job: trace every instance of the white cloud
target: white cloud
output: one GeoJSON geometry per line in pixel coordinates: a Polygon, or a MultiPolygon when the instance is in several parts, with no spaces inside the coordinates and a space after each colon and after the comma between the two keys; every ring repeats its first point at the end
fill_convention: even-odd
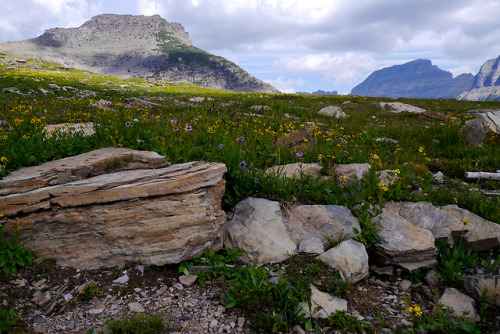
{"type": "Polygon", "coordinates": [[[303,85],[304,81],[301,79],[286,79],[282,76],[279,76],[279,77],[273,80],[263,80],[267,83],[268,83],[277,89],[284,93],[294,93],[297,91],[295,87],[299,87],[303,85]]]}
{"type": "Polygon", "coordinates": [[[453,75],[453,77],[456,77],[461,74],[469,73],[476,74],[473,68],[469,65],[464,65],[457,67],[448,69],[447,71],[451,72],[453,75]]]}
{"type": "Polygon", "coordinates": [[[284,57],[274,63],[275,67],[282,71],[296,73],[322,73],[326,78],[331,78],[337,83],[353,83],[359,79],[365,72],[374,70],[377,66],[375,59],[370,56],[349,52],[342,55],[331,55],[327,53],[319,54],[310,54],[294,58],[290,57],[284,57]]]}
{"type": "Polygon", "coordinates": [[[163,15],[164,9],[161,3],[161,1],[149,0],[138,0],[137,5],[138,10],[139,14],[149,16],[157,14],[163,15]]]}

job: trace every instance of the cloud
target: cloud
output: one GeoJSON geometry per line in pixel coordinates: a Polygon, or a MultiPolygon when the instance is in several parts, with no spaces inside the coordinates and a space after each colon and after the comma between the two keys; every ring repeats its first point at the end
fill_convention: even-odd
{"type": "Polygon", "coordinates": [[[2,4],[2,11],[0,15],[0,42],[31,38],[41,35],[45,29],[56,27],[73,27],[81,25],[92,16],[100,13],[101,9],[100,3],[94,3],[90,4],[85,0],[19,0],[15,2],[6,0],[6,4],[2,4]]]}
{"type": "Polygon", "coordinates": [[[324,77],[333,79],[337,83],[347,83],[351,84],[357,81],[361,76],[367,72],[376,69],[378,65],[375,59],[370,56],[350,52],[342,55],[332,55],[327,53],[317,54],[310,54],[293,58],[291,57],[283,57],[274,63],[275,67],[282,71],[294,73],[305,73],[312,74],[319,73],[324,75],[324,77]]]}
{"type": "Polygon", "coordinates": [[[144,15],[150,16],[152,15],[159,14],[161,15],[164,11],[164,9],[160,1],[150,0],[138,0],[137,5],[137,7],[139,14],[144,15]]]}
{"type": "Polygon", "coordinates": [[[293,86],[299,87],[303,85],[304,81],[301,79],[286,79],[282,76],[279,76],[279,77],[273,80],[263,80],[267,83],[268,83],[277,89],[284,93],[295,93],[297,89],[293,86]]]}

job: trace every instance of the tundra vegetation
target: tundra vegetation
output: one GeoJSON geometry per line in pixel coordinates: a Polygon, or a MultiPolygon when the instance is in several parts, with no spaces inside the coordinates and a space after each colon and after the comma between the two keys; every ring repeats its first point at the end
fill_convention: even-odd
{"type": "MultiPolygon", "coordinates": [[[[348,206],[360,220],[363,230],[357,238],[369,246],[377,241],[377,225],[369,219],[389,201],[427,201],[435,205],[455,204],[495,223],[500,223],[500,197],[484,195],[483,191],[500,191],[499,183],[491,180],[466,180],[464,172],[494,172],[500,168],[500,147],[494,141],[479,147],[468,147],[460,136],[460,130],[471,117],[466,111],[500,108],[500,101],[488,102],[446,100],[402,99],[394,100],[446,115],[446,120],[438,120],[407,112],[391,113],[377,106],[385,99],[354,96],[338,96],[234,93],[201,88],[192,84],[166,82],[153,79],[123,79],[63,68],[55,64],[30,60],[27,64],[0,65],[0,160],[2,177],[17,169],[109,146],[117,146],[158,152],[173,164],[199,160],[222,162],[228,167],[223,208],[228,209],[250,194],[292,204],[334,204],[348,206]],[[264,173],[268,167],[296,162],[320,163],[322,176],[329,176],[337,164],[371,163],[370,173],[358,182],[343,186],[334,178],[303,177],[295,179],[264,173]],[[92,122],[96,134],[85,136],[82,128],[45,130],[47,124],[92,122]],[[339,119],[317,114],[319,110],[329,105],[340,106],[349,117],[339,119]],[[380,184],[374,172],[383,169],[393,169],[399,178],[392,184],[380,184]],[[282,139],[301,132],[308,133],[294,145],[282,139]],[[433,174],[440,171],[446,176],[443,185],[433,181],[433,174]],[[376,138],[389,138],[394,141],[380,141],[376,138]]],[[[221,275],[227,277],[226,307],[241,307],[251,316],[253,325],[268,332],[290,330],[297,323],[308,329],[327,326],[349,332],[376,332],[384,323],[367,325],[344,313],[338,313],[325,320],[309,320],[298,312],[299,303],[308,297],[310,282],[318,282],[336,296],[348,296],[352,287],[341,280],[336,271],[311,258],[295,255],[287,259],[286,269],[251,266],[227,267],[226,262],[237,263],[237,252],[226,249],[217,254],[207,252],[202,259],[216,267],[211,271],[200,274],[200,283],[221,275]],[[270,269],[282,273],[275,285],[268,282],[270,269]]],[[[432,309],[409,304],[413,327],[400,332],[465,333],[489,332],[499,308],[483,303],[479,306],[484,320],[474,326],[465,319],[454,320],[437,305],[432,309]]],[[[467,267],[481,267],[488,271],[499,271],[498,249],[485,253],[470,253],[459,247],[453,249],[441,244],[439,262],[435,269],[444,285],[460,287],[460,273],[467,267]]],[[[35,256],[20,246],[15,231],[4,237],[2,224],[0,231],[3,238],[0,248],[0,262],[4,281],[13,273],[30,264],[35,256]]],[[[15,329],[18,316],[13,310],[0,309],[0,333],[15,329]]],[[[157,316],[133,319],[133,323],[156,322],[143,326],[161,327],[157,316]]],[[[120,332],[125,325],[117,320],[110,324],[120,332]]],[[[410,278],[416,282],[421,279],[417,271],[410,278]]],[[[193,265],[202,258],[193,259],[193,265]]],[[[180,265],[181,273],[187,267],[180,265]]]]}

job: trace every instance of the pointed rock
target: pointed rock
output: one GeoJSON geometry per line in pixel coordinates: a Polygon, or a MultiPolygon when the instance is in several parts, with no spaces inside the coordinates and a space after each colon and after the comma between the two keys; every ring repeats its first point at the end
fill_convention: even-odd
{"type": "Polygon", "coordinates": [[[350,239],[340,243],[340,244],[324,253],[319,256],[319,259],[333,267],[338,269],[343,273],[343,277],[348,281],[352,283],[356,283],[369,276],[369,272],[368,255],[363,244],[352,239],[350,239]]]}
{"type": "Polygon", "coordinates": [[[302,309],[305,314],[306,318],[312,318],[319,318],[326,319],[332,314],[338,311],[347,311],[347,301],[343,299],[337,297],[330,294],[319,291],[315,286],[311,285],[311,309],[309,309],[307,301],[302,303],[301,304],[302,309]]]}
{"type": "Polygon", "coordinates": [[[470,297],[462,293],[454,288],[447,288],[439,300],[438,303],[452,310],[451,316],[456,317],[465,317],[474,321],[476,320],[475,301],[470,297]]]}

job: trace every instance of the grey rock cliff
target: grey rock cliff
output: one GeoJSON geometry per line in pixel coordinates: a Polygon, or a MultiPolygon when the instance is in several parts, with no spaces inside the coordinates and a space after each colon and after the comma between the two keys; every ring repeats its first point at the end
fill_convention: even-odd
{"type": "Polygon", "coordinates": [[[4,43],[0,44],[0,51],[12,53],[24,57],[59,63],[65,66],[110,75],[126,77],[156,77],[171,81],[191,82],[203,87],[226,90],[252,92],[278,92],[275,88],[257,79],[235,64],[222,57],[216,56],[193,46],[187,33],[181,24],[168,22],[158,15],[150,16],[142,16],[103,14],[94,17],[77,28],[54,28],[46,30],[44,34],[36,38],[23,41],[4,43]]]}
{"type": "Polygon", "coordinates": [[[484,63],[476,76],[472,90],[463,93],[458,96],[458,99],[463,100],[500,100],[500,55],[498,58],[489,60],[484,63]]]}

